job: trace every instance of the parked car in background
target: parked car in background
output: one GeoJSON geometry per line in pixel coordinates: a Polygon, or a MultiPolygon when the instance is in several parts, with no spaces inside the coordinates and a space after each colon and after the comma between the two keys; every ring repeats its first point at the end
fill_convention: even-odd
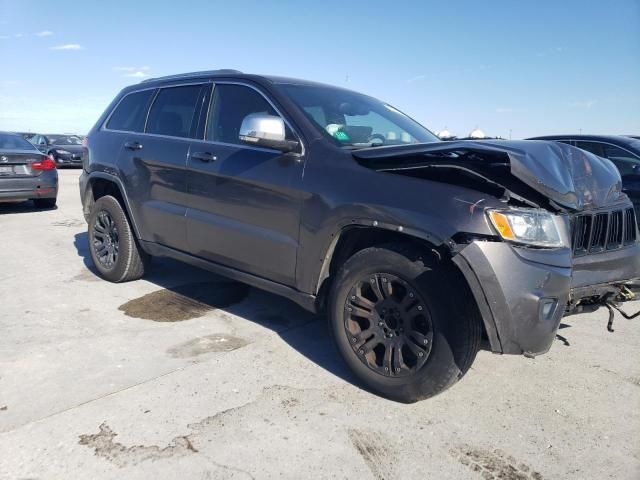
{"type": "Polygon", "coordinates": [[[21,136],[14,133],[0,132],[0,202],[14,201],[33,200],[36,207],[43,208],[51,208],[55,206],[57,200],[58,184],[58,174],[55,163],[47,154],[41,152],[21,136]]]}
{"type": "Polygon", "coordinates": [[[52,157],[58,166],[69,165],[81,166],[82,162],[82,154],[83,150],[82,145],[82,140],[79,136],[72,135],[66,136],[57,136],[57,138],[53,139],[49,145],[48,152],[52,157]]]}
{"type": "Polygon", "coordinates": [[[640,137],[630,136],[600,135],[553,135],[534,137],[529,140],[551,140],[575,146],[599,156],[610,160],[618,169],[622,178],[622,188],[634,204],[637,218],[640,218],[640,137]]]}
{"type": "Polygon", "coordinates": [[[82,160],[82,137],[74,135],[51,135],[35,134],[28,140],[33,144],[42,152],[50,155],[58,166],[71,165],[81,166],[82,160]]]}
{"type": "Polygon", "coordinates": [[[292,299],[309,310],[326,312],[334,342],[346,363],[365,387],[393,399],[409,402],[435,395],[457,382],[469,370],[484,337],[492,352],[537,356],[549,350],[563,315],[625,300],[626,282],[640,276],[640,249],[632,204],[621,190],[620,176],[611,162],[571,146],[553,142],[491,140],[443,142],[418,123],[384,102],[349,90],[296,79],[250,75],[230,70],[195,73],[148,80],[122,90],[88,134],[79,191],[88,225],[88,249],[99,275],[112,282],[140,279],[152,255],[172,257],[292,299]],[[573,233],[602,220],[602,214],[615,219],[598,234],[572,243],[573,233]]]}

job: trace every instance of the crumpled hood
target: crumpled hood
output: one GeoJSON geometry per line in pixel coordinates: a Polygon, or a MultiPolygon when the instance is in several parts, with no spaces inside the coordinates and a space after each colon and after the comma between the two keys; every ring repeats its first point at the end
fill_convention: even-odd
{"type": "MultiPolygon", "coordinates": [[[[617,168],[608,160],[572,146],[557,142],[533,140],[509,141],[468,141],[439,142],[359,149],[352,152],[353,156],[366,162],[370,167],[375,169],[377,164],[384,164],[386,170],[392,165],[402,166],[406,163],[418,168],[423,163],[425,167],[433,163],[446,164],[448,158],[459,165],[465,154],[473,154],[477,164],[477,158],[485,154],[487,167],[498,158],[509,164],[510,173],[519,180],[559,205],[572,210],[580,210],[600,207],[620,201],[623,197],[621,178],[617,168]]],[[[491,179],[486,170],[481,173],[491,179]]],[[[473,170],[473,164],[468,167],[473,170]]]]}

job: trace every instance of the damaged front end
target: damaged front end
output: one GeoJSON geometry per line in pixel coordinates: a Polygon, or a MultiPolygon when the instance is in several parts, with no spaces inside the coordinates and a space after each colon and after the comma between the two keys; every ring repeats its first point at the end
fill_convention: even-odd
{"type": "Polygon", "coordinates": [[[485,212],[486,232],[461,232],[447,241],[454,262],[466,278],[483,318],[492,351],[533,356],[546,352],[552,343],[561,318],[565,315],[591,311],[604,306],[610,311],[609,328],[612,332],[613,309],[620,309],[620,303],[634,298],[632,287],[640,274],[640,246],[634,210],[627,196],[622,192],[620,175],[612,162],[568,145],[541,141],[516,141],[478,142],[461,141],[361,149],[352,153],[360,164],[377,171],[446,183],[485,193],[498,201],[500,206],[473,205],[485,212]]]}

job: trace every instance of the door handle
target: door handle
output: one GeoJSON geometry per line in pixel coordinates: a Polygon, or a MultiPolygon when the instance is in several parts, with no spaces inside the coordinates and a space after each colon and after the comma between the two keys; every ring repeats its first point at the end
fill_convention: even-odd
{"type": "Polygon", "coordinates": [[[203,162],[209,162],[216,161],[218,157],[208,152],[195,152],[191,154],[191,158],[199,160],[203,162]]]}
{"type": "Polygon", "coordinates": [[[141,150],[143,147],[144,146],[140,143],[136,141],[127,141],[129,142],[125,142],[124,147],[130,150],[134,150],[133,151],[137,150],[141,150]]]}

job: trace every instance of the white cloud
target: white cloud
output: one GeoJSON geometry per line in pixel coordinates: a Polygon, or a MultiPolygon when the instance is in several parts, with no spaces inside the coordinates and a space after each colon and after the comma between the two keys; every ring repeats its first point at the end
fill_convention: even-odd
{"type": "Polygon", "coordinates": [[[594,101],[596,100],[591,100],[575,101],[569,104],[570,107],[577,108],[589,109],[598,102],[594,101]]]}
{"type": "Polygon", "coordinates": [[[510,113],[514,111],[512,108],[508,107],[499,107],[494,110],[498,113],[510,113]]]}
{"type": "Polygon", "coordinates": [[[45,37],[53,35],[53,32],[48,30],[43,30],[45,31],[38,32],[36,35],[36,36],[41,37],[45,37]]]}
{"type": "Polygon", "coordinates": [[[0,40],[2,40],[9,39],[10,37],[6,35],[0,35],[0,40]]]}
{"type": "Polygon", "coordinates": [[[52,47],[49,48],[52,50],[82,50],[83,48],[81,45],[77,44],[63,44],[65,45],[60,45],[52,47]]]}
{"type": "Polygon", "coordinates": [[[19,38],[24,37],[24,34],[20,33],[18,33],[14,35],[15,38],[19,38]]]}
{"type": "Polygon", "coordinates": [[[419,76],[412,77],[406,80],[408,81],[405,82],[409,83],[413,83],[418,81],[423,80],[426,78],[426,75],[417,75],[419,76]]]}
{"type": "Polygon", "coordinates": [[[134,78],[145,78],[149,76],[149,73],[146,73],[150,70],[150,66],[139,66],[141,67],[133,66],[117,66],[112,68],[119,72],[123,72],[123,77],[134,78]]]}
{"type": "Polygon", "coordinates": [[[2,80],[4,81],[0,82],[0,85],[4,87],[11,87],[19,85],[19,82],[15,80],[2,80]]]}
{"type": "Polygon", "coordinates": [[[149,76],[149,74],[139,70],[140,71],[131,72],[124,75],[125,77],[136,78],[145,78],[149,76]]]}

